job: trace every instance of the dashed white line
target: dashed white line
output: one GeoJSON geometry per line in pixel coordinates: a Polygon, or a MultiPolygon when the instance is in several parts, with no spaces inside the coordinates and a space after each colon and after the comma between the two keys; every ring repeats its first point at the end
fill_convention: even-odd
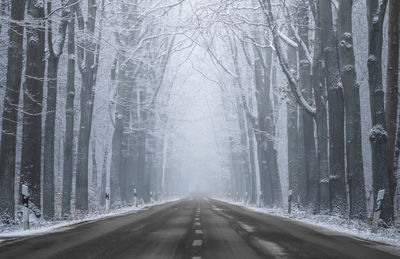
{"type": "Polygon", "coordinates": [[[195,221],[199,221],[200,219],[201,218],[197,217],[196,216],[195,221]]]}
{"type": "Polygon", "coordinates": [[[192,246],[202,246],[202,242],[204,241],[200,240],[194,240],[192,246]]]}
{"type": "Polygon", "coordinates": [[[196,257],[192,257],[192,259],[201,259],[201,257],[199,256],[194,256],[196,257]]]}
{"type": "Polygon", "coordinates": [[[196,227],[197,226],[200,226],[202,224],[199,222],[195,222],[196,227]]]}
{"type": "Polygon", "coordinates": [[[202,230],[195,230],[195,233],[198,234],[203,234],[202,230]]]}

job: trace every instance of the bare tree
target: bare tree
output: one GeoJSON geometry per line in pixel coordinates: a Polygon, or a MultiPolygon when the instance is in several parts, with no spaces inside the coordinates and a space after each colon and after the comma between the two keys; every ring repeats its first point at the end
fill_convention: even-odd
{"type": "Polygon", "coordinates": [[[41,204],[41,157],[42,123],[42,109],[43,89],[45,65],[45,10],[43,2],[39,0],[27,0],[27,14],[29,18],[27,28],[27,40],[26,63],[23,102],[23,121],[22,144],[21,173],[21,184],[25,184],[29,187],[31,196],[32,208],[35,212],[36,216],[40,216],[41,204]]]}
{"type": "Polygon", "coordinates": [[[8,59],[7,68],[6,88],[4,98],[4,105],[2,115],[2,130],[0,156],[0,215],[1,219],[7,221],[14,218],[14,196],[15,174],[16,148],[18,112],[22,72],[24,59],[23,50],[23,45],[24,25],[20,23],[24,20],[26,0],[16,0],[11,2],[11,19],[9,31],[8,59]]]}

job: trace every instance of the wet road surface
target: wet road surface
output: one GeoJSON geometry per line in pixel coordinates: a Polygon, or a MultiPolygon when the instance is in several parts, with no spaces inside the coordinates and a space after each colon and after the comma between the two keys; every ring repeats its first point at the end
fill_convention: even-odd
{"type": "Polygon", "coordinates": [[[227,259],[280,258],[389,258],[400,258],[400,250],[392,247],[359,239],[285,219],[255,212],[222,202],[206,198],[192,198],[156,206],[134,213],[93,222],[80,224],[60,231],[44,235],[24,238],[0,244],[0,258],[109,258],[137,258],[156,259],[160,258],[227,259]]]}

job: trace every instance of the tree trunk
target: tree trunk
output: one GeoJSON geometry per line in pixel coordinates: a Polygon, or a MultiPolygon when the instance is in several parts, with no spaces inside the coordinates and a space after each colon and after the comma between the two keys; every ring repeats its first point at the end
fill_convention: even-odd
{"type": "MultiPolygon", "coordinates": [[[[85,49],[80,48],[78,55],[80,58],[79,64],[85,63],[80,69],[82,76],[82,83],[80,101],[80,127],[78,139],[78,150],[76,172],[76,209],[84,213],[88,212],[88,171],[89,147],[93,115],[93,108],[95,93],[94,89],[98,63],[94,62],[98,59],[99,43],[99,38],[97,43],[94,41],[96,20],[97,6],[96,0],[88,0],[88,17],[86,23],[86,28],[85,32],[86,36],[86,40],[84,45],[85,49]],[[84,62],[82,56],[84,53],[84,62]]],[[[82,21],[83,19],[81,12],[76,13],[80,22],[78,22],[81,31],[83,30],[84,26],[82,21]]]]}
{"type": "Polygon", "coordinates": [[[391,203],[394,204],[394,199],[397,182],[395,174],[394,161],[395,145],[397,121],[398,97],[398,85],[399,63],[399,59],[400,25],[399,27],[400,19],[400,1],[396,0],[390,0],[389,9],[389,19],[388,23],[389,27],[388,50],[387,73],[386,107],[386,125],[388,138],[387,151],[387,164],[389,179],[389,184],[391,203]]]}
{"type": "Polygon", "coordinates": [[[361,128],[360,99],[359,88],[355,67],[355,60],[353,44],[352,27],[352,2],[344,0],[339,1],[338,18],[339,65],[344,94],[346,118],[346,147],[347,169],[347,176],[349,187],[350,213],[350,217],[364,219],[367,215],[365,186],[364,179],[362,151],[361,128]]]}
{"type": "MultiPolygon", "coordinates": [[[[318,196],[312,195],[319,192],[319,176],[317,173],[317,163],[315,146],[314,127],[314,122],[313,117],[304,110],[300,109],[301,113],[300,117],[302,120],[303,126],[302,131],[303,139],[299,139],[304,147],[304,152],[305,172],[303,180],[304,195],[301,200],[301,204],[304,206],[314,206],[317,201],[311,199],[318,196]]],[[[313,99],[312,88],[311,65],[306,56],[304,48],[299,48],[299,76],[300,88],[303,94],[306,99],[313,99]]],[[[309,31],[309,11],[306,3],[300,3],[299,18],[298,17],[299,23],[298,34],[308,49],[309,43],[309,39],[308,35],[309,31]]]]}
{"type": "MultiPolygon", "coordinates": [[[[47,91],[47,105],[45,122],[44,143],[44,148],[43,152],[44,156],[43,169],[43,215],[45,219],[53,219],[55,211],[54,204],[54,152],[55,154],[54,146],[55,132],[57,97],[57,75],[58,71],[59,57],[54,55],[54,53],[50,53],[48,59],[47,78],[48,76],[47,91]]],[[[51,31],[47,32],[51,34],[51,31]]]]}
{"type": "Polygon", "coordinates": [[[345,166],[344,127],[344,104],[343,91],[340,79],[337,48],[336,41],[336,37],[333,26],[332,13],[332,7],[330,1],[320,1],[321,11],[321,26],[322,36],[321,38],[325,64],[325,72],[328,95],[329,138],[329,178],[330,200],[330,208],[332,212],[339,213],[345,216],[347,208],[347,197],[345,185],[345,166]]]}
{"type": "Polygon", "coordinates": [[[32,24],[27,25],[27,45],[26,64],[24,91],[23,126],[21,168],[21,184],[25,184],[29,186],[31,206],[37,216],[41,215],[41,151],[42,129],[42,112],[43,84],[45,65],[45,31],[42,22],[45,17],[44,7],[39,0],[29,0],[27,3],[27,15],[32,17],[32,24]]]}
{"type": "MultiPolygon", "coordinates": [[[[124,179],[121,179],[122,153],[123,138],[124,124],[123,107],[126,103],[125,104],[124,97],[125,81],[126,75],[125,66],[120,65],[118,70],[117,99],[115,115],[115,124],[113,136],[112,141],[111,164],[110,175],[110,180],[111,206],[120,206],[121,202],[122,202],[121,185],[124,179]]],[[[125,61],[125,59],[119,56],[119,64],[123,64],[125,61]]]]}
{"type": "Polygon", "coordinates": [[[14,205],[15,201],[14,197],[15,173],[16,149],[17,125],[19,100],[21,83],[21,77],[24,59],[23,54],[23,45],[24,25],[22,25],[25,13],[25,0],[15,0],[11,2],[11,18],[9,32],[8,59],[6,81],[6,86],[4,98],[4,105],[2,115],[2,130],[0,156],[0,198],[0,219],[6,222],[14,219],[14,205]]]}
{"type": "Polygon", "coordinates": [[[392,221],[393,213],[393,206],[390,202],[389,180],[388,173],[386,152],[387,138],[384,99],[384,93],[382,81],[382,57],[383,35],[383,28],[384,18],[386,11],[386,0],[380,4],[378,0],[367,0],[368,39],[369,43],[368,73],[369,77],[370,103],[371,108],[372,128],[370,134],[370,139],[372,150],[372,166],[373,174],[374,200],[376,200],[378,191],[384,189],[385,191],[385,198],[383,204],[383,209],[381,215],[382,219],[386,222],[392,221]]]}
{"type": "Polygon", "coordinates": [[[269,172],[267,162],[266,146],[265,125],[266,111],[267,111],[265,87],[264,81],[262,77],[263,73],[262,68],[261,57],[256,57],[254,66],[255,78],[255,82],[257,91],[256,96],[257,101],[258,121],[258,126],[256,135],[257,143],[257,148],[259,168],[260,180],[260,187],[264,204],[270,206],[272,203],[272,197],[269,172]]]}
{"type": "Polygon", "coordinates": [[[329,209],[329,200],[328,171],[329,173],[328,164],[328,137],[327,118],[326,95],[326,89],[325,78],[323,72],[323,63],[321,37],[321,22],[319,4],[321,3],[318,1],[315,15],[314,17],[316,30],[314,40],[314,51],[312,71],[312,83],[314,91],[316,108],[316,114],[315,118],[317,134],[317,173],[318,179],[316,188],[317,193],[312,201],[313,207],[313,213],[319,213],[321,208],[325,210],[329,209]]]}
{"type": "Polygon", "coordinates": [[[71,210],[71,203],[72,181],[73,161],[74,139],[74,109],[75,87],[75,19],[73,16],[69,23],[68,28],[68,60],[67,81],[66,86],[67,90],[66,103],[66,124],[64,146],[64,154],[63,177],[62,211],[62,217],[69,217],[71,210]]]}
{"type": "MultiPolygon", "coordinates": [[[[296,101],[290,94],[287,101],[287,130],[288,164],[288,172],[289,186],[289,190],[292,190],[292,194],[294,198],[294,202],[297,202],[297,198],[300,194],[299,185],[299,176],[298,171],[299,167],[298,154],[298,107],[296,101]]],[[[287,55],[288,56],[289,68],[293,74],[297,72],[297,50],[290,46],[288,46],[287,55]]]]}
{"type": "MultiPolygon", "coordinates": [[[[54,149],[55,133],[56,119],[57,97],[57,91],[58,69],[60,57],[63,51],[68,24],[68,21],[70,13],[70,8],[64,7],[63,9],[60,23],[56,37],[55,42],[53,42],[53,30],[51,17],[47,22],[48,47],[49,57],[48,55],[47,74],[47,102],[45,123],[44,136],[44,144],[43,179],[43,216],[47,219],[53,219],[55,210],[54,205],[54,155],[55,151],[54,149]]],[[[50,13],[52,12],[51,0],[47,4],[47,12],[50,13]]]]}
{"type": "Polygon", "coordinates": [[[271,93],[273,92],[272,79],[272,51],[267,50],[267,59],[266,63],[267,67],[264,74],[265,96],[261,96],[261,98],[265,98],[267,102],[265,122],[266,130],[265,135],[266,133],[267,151],[267,160],[269,171],[270,177],[270,181],[272,197],[272,205],[278,207],[282,206],[282,193],[277,158],[277,152],[275,146],[276,141],[275,137],[275,124],[273,104],[273,95],[271,98],[271,93]]]}

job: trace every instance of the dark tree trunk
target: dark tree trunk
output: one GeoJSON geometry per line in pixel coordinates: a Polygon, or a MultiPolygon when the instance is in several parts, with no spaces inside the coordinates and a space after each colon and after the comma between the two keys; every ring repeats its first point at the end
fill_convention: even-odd
{"type": "MultiPolygon", "coordinates": [[[[299,185],[299,174],[297,173],[299,168],[298,157],[298,107],[295,99],[290,95],[287,101],[287,131],[288,163],[288,172],[289,186],[289,190],[292,190],[292,194],[294,198],[294,202],[297,202],[297,198],[300,194],[299,185]]],[[[289,45],[287,53],[290,70],[292,70],[292,74],[297,73],[297,50],[289,45]]]]}
{"type": "MultiPolygon", "coordinates": [[[[53,219],[55,210],[54,205],[54,157],[55,149],[54,151],[55,131],[56,119],[57,97],[57,91],[58,69],[60,57],[64,46],[70,12],[69,8],[63,7],[62,15],[55,42],[53,42],[53,32],[52,21],[50,18],[47,23],[48,27],[48,44],[49,54],[47,62],[47,100],[44,135],[44,153],[43,170],[43,216],[47,219],[53,219]]],[[[52,12],[51,4],[50,0],[47,4],[47,12],[50,13],[52,12]]]]}
{"type": "Polygon", "coordinates": [[[43,215],[45,219],[53,219],[55,210],[54,205],[54,155],[55,151],[54,148],[55,130],[56,116],[57,94],[57,78],[59,58],[52,53],[49,54],[48,62],[47,77],[48,75],[47,92],[47,104],[45,124],[44,140],[44,145],[43,184],[43,215]]]}
{"type": "Polygon", "coordinates": [[[24,94],[23,100],[24,104],[23,113],[23,125],[21,169],[21,184],[25,184],[29,186],[31,204],[36,216],[40,216],[41,204],[41,151],[42,129],[42,109],[43,87],[45,64],[45,31],[43,22],[45,17],[44,6],[37,0],[29,0],[27,3],[27,15],[32,17],[32,24],[27,25],[27,46],[24,94]]]}
{"type": "MultiPolygon", "coordinates": [[[[93,115],[93,109],[95,94],[95,86],[97,73],[101,34],[97,38],[97,42],[94,41],[95,37],[95,31],[97,8],[97,0],[88,0],[88,15],[86,23],[86,29],[83,20],[82,13],[79,8],[77,13],[78,19],[78,25],[82,34],[85,28],[86,40],[84,46],[84,50],[81,46],[78,51],[79,63],[80,65],[85,64],[80,69],[82,76],[82,83],[80,101],[80,127],[78,139],[77,165],[76,168],[76,209],[84,213],[88,212],[88,172],[89,150],[90,139],[93,115]]],[[[104,9],[104,1],[102,7],[104,9]]]]}
{"type": "Polygon", "coordinates": [[[387,3],[387,0],[385,0],[381,3],[377,0],[367,0],[367,10],[369,51],[368,65],[370,100],[372,124],[373,125],[370,134],[370,139],[372,150],[373,190],[374,188],[374,200],[376,200],[378,191],[384,189],[385,191],[385,198],[383,204],[383,209],[381,216],[385,222],[389,222],[393,217],[393,205],[390,201],[389,181],[387,163],[387,139],[384,97],[384,92],[382,80],[382,57],[383,35],[383,26],[387,3]]]}
{"type": "Polygon", "coordinates": [[[344,105],[343,90],[341,85],[338,61],[338,54],[337,50],[336,37],[333,26],[332,13],[332,7],[330,1],[321,1],[321,26],[322,36],[321,38],[325,64],[325,70],[328,98],[329,136],[329,178],[330,200],[330,207],[331,211],[345,215],[347,208],[347,198],[345,184],[345,167],[344,124],[344,105]]]}
{"type": "Polygon", "coordinates": [[[6,86],[4,98],[4,105],[2,115],[2,130],[0,156],[0,215],[0,219],[7,221],[14,218],[14,205],[15,201],[14,196],[15,174],[16,148],[17,126],[19,101],[21,82],[21,77],[24,59],[23,54],[23,45],[24,25],[20,24],[24,20],[25,10],[25,0],[13,0],[11,3],[11,18],[9,32],[8,59],[6,81],[6,86]]]}
{"type": "Polygon", "coordinates": [[[314,40],[314,52],[312,72],[313,77],[312,79],[312,83],[314,91],[316,108],[316,114],[315,118],[317,134],[317,171],[318,179],[316,188],[317,194],[310,197],[313,207],[313,213],[319,213],[321,208],[325,210],[329,208],[329,197],[328,174],[328,141],[327,137],[328,133],[327,122],[326,93],[326,88],[325,79],[323,73],[322,47],[321,40],[321,26],[320,17],[319,2],[317,2],[317,7],[315,11],[314,17],[316,28],[314,40]]]}
{"type": "Polygon", "coordinates": [[[62,217],[68,217],[71,212],[71,203],[72,181],[74,140],[74,109],[75,87],[75,19],[74,17],[69,21],[68,28],[68,60],[67,81],[66,86],[67,90],[66,101],[66,124],[64,144],[64,154],[63,177],[62,211],[62,217]]]}
{"type": "Polygon", "coordinates": [[[347,169],[347,176],[349,187],[350,213],[350,217],[364,219],[367,215],[365,186],[364,179],[362,150],[360,102],[359,86],[357,82],[357,77],[355,67],[355,60],[353,44],[352,27],[352,1],[343,0],[339,1],[338,20],[339,61],[340,71],[343,86],[346,118],[346,147],[347,169]]]}
{"type": "Polygon", "coordinates": [[[393,205],[397,182],[394,165],[395,144],[397,123],[398,101],[398,89],[399,59],[400,25],[400,1],[396,0],[390,0],[389,9],[389,19],[388,23],[389,27],[388,51],[387,72],[386,108],[386,125],[388,138],[387,153],[387,164],[389,179],[389,185],[391,202],[393,205]]]}
{"type": "Polygon", "coordinates": [[[106,202],[105,201],[107,180],[108,156],[109,148],[107,143],[105,150],[103,159],[102,176],[101,180],[100,197],[100,206],[104,207],[106,202]]]}
{"type": "MultiPolygon", "coordinates": [[[[304,155],[305,169],[304,180],[303,193],[304,195],[301,200],[301,204],[304,206],[313,206],[317,201],[312,199],[318,196],[314,195],[319,192],[319,176],[317,173],[317,164],[314,131],[314,122],[313,117],[304,110],[300,109],[303,126],[302,131],[303,139],[298,140],[304,142],[304,155]]],[[[313,99],[312,87],[311,66],[310,62],[307,60],[305,51],[303,48],[299,48],[299,76],[300,88],[303,94],[306,99],[313,99]]],[[[301,39],[308,49],[309,43],[309,39],[308,35],[309,31],[309,11],[306,3],[300,5],[299,16],[299,25],[298,32],[301,39]]]]}

